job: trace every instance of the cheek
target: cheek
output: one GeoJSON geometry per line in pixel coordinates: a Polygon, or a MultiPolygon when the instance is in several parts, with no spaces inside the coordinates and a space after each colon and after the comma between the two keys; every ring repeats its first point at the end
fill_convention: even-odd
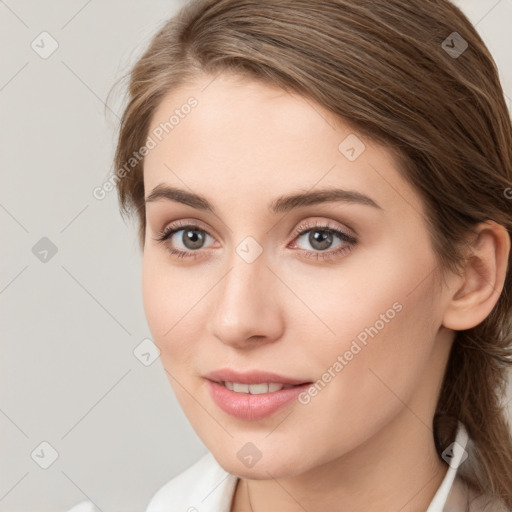
{"type": "Polygon", "coordinates": [[[200,313],[198,301],[205,292],[190,285],[190,283],[197,283],[197,279],[187,277],[186,272],[172,267],[164,261],[164,257],[147,251],[143,256],[142,277],[142,291],[144,308],[147,321],[153,340],[160,350],[160,359],[169,383],[182,410],[194,426],[204,420],[204,411],[197,407],[197,401],[191,398],[199,393],[199,382],[193,376],[196,372],[194,365],[197,354],[197,344],[202,332],[200,324],[194,316],[200,313]]]}
{"type": "MultiPolygon", "coordinates": [[[[435,340],[436,327],[435,290],[429,271],[436,266],[432,257],[425,251],[424,255],[409,253],[407,258],[400,259],[394,250],[390,250],[390,258],[386,258],[382,252],[378,261],[358,261],[358,267],[338,274],[332,272],[307,276],[299,281],[295,279],[293,288],[296,295],[302,299],[293,312],[297,329],[296,335],[308,345],[312,362],[316,361],[315,367],[321,372],[330,370],[337,375],[343,374],[352,381],[375,380],[368,369],[372,369],[400,387],[424,364],[435,340]],[[303,303],[308,306],[309,311],[305,310],[303,303]],[[402,365],[410,369],[400,369],[402,365]]],[[[292,278],[291,274],[286,277],[290,283],[292,278]]]]}
{"type": "MultiPolygon", "coordinates": [[[[371,278],[359,293],[338,292],[336,301],[323,300],[324,307],[318,309],[336,335],[327,336],[310,351],[310,360],[318,370],[318,398],[311,397],[311,401],[317,400],[317,407],[328,409],[333,417],[346,417],[349,410],[352,421],[363,423],[369,422],[368,413],[372,411],[372,423],[376,425],[402,407],[402,403],[397,397],[404,401],[411,397],[420,384],[422,377],[428,369],[428,362],[436,337],[434,299],[435,290],[431,282],[417,266],[405,262],[386,272],[372,272],[371,278]]],[[[347,289],[352,291],[361,289],[352,287],[351,279],[345,282],[347,289]]]]}
{"type": "Polygon", "coordinates": [[[170,271],[169,266],[164,264],[148,250],[143,255],[142,276],[142,293],[145,315],[154,341],[161,351],[161,355],[164,360],[168,352],[177,352],[179,348],[175,334],[179,330],[181,317],[186,313],[183,309],[187,290],[176,281],[180,279],[178,273],[170,271]]]}
{"type": "Polygon", "coordinates": [[[193,361],[197,343],[201,338],[203,331],[201,322],[206,303],[205,296],[214,283],[212,276],[201,275],[191,267],[187,269],[174,267],[166,261],[166,255],[148,249],[144,254],[142,268],[142,292],[144,309],[148,325],[155,343],[160,350],[162,362],[167,370],[180,373],[188,371],[193,361]]]}
{"type": "Polygon", "coordinates": [[[154,259],[147,249],[143,256],[142,277],[142,293],[144,309],[147,321],[155,342],[158,343],[160,339],[171,326],[171,319],[168,312],[172,311],[172,303],[173,297],[171,293],[166,292],[167,285],[165,273],[160,271],[158,267],[154,265],[154,259]]]}

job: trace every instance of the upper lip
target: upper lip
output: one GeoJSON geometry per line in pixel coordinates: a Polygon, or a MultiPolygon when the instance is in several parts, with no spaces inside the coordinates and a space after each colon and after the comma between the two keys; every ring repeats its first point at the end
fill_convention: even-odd
{"type": "Polygon", "coordinates": [[[275,373],[263,371],[253,370],[244,372],[240,372],[226,368],[213,371],[203,376],[207,379],[216,382],[234,382],[244,384],[277,383],[293,385],[297,385],[312,382],[303,379],[299,379],[283,376],[275,373]]]}

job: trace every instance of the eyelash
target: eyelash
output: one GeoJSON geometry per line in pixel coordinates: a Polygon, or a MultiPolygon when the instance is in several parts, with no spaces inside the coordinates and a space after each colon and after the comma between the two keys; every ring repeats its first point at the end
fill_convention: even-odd
{"type": "MultiPolygon", "coordinates": [[[[356,239],[350,235],[331,225],[327,222],[316,221],[313,225],[306,223],[299,225],[294,231],[293,235],[295,239],[311,231],[321,231],[336,235],[347,244],[330,251],[314,251],[303,249],[298,249],[305,257],[320,260],[330,260],[339,257],[352,250],[353,246],[357,243],[356,239]]],[[[168,226],[158,233],[154,239],[160,243],[164,243],[177,232],[188,229],[200,231],[210,236],[208,232],[197,225],[185,222],[178,223],[168,226]]],[[[166,246],[171,255],[181,258],[197,258],[200,254],[201,250],[191,251],[182,251],[166,246]]]]}

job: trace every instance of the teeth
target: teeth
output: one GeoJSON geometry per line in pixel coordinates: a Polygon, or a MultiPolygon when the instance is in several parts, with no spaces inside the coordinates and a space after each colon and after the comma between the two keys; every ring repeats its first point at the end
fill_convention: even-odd
{"type": "Polygon", "coordinates": [[[233,383],[233,391],[241,393],[249,393],[249,389],[251,387],[247,384],[245,384],[233,383]]]}
{"type": "Polygon", "coordinates": [[[278,391],[284,388],[290,388],[294,386],[290,385],[286,385],[278,383],[269,383],[249,384],[245,384],[233,382],[223,382],[224,386],[228,389],[235,392],[249,394],[261,394],[265,393],[278,391]]]}

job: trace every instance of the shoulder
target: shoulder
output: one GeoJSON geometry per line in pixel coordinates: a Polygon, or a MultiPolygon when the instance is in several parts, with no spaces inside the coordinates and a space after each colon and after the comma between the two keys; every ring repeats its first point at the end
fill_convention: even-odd
{"type": "Polygon", "coordinates": [[[469,502],[469,508],[470,512],[511,512],[511,509],[502,501],[498,499],[486,494],[480,495],[475,493],[471,495],[469,502]]]}
{"type": "Polygon", "coordinates": [[[506,506],[503,502],[486,494],[479,494],[474,490],[463,480],[458,476],[454,482],[452,488],[445,505],[442,511],[451,512],[511,512],[511,509],[506,506]]]}
{"type": "Polygon", "coordinates": [[[468,482],[480,482],[481,488],[487,488],[477,463],[478,459],[474,442],[470,437],[464,423],[459,422],[454,442],[442,453],[447,455],[443,458],[449,465],[447,472],[427,512],[484,512],[512,512],[502,501],[486,493],[478,492],[475,486],[468,482]]]}
{"type": "Polygon", "coordinates": [[[86,500],[75,505],[70,509],[67,510],[67,512],[99,512],[99,508],[96,507],[93,502],[86,500]]]}
{"type": "MultiPolygon", "coordinates": [[[[191,466],[162,486],[154,495],[146,508],[146,512],[230,512],[231,504],[238,478],[223,469],[209,451],[191,466]]],[[[90,501],[82,501],[67,511],[70,512],[100,512],[98,508],[90,501]]]]}
{"type": "Polygon", "coordinates": [[[199,510],[204,511],[229,512],[230,506],[238,478],[224,470],[218,463],[210,452],[209,452],[187,469],[162,486],[153,497],[147,507],[146,512],[155,512],[194,511],[199,510]]]}

